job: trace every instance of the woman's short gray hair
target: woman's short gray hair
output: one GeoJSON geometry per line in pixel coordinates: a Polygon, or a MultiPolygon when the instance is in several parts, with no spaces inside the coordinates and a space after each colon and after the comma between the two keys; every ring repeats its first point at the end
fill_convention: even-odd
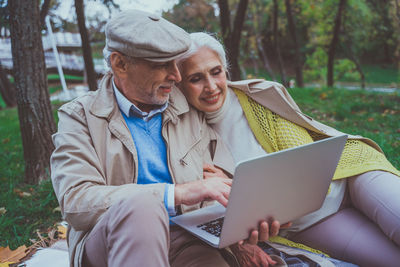
{"type": "Polygon", "coordinates": [[[180,65],[184,61],[196,53],[200,48],[205,47],[206,47],[217,53],[218,56],[222,64],[226,71],[228,71],[229,65],[229,64],[226,58],[226,54],[223,46],[219,40],[210,34],[209,33],[201,32],[194,32],[196,33],[191,33],[190,36],[192,42],[190,47],[188,51],[180,57],[177,60],[177,64],[180,65]]]}

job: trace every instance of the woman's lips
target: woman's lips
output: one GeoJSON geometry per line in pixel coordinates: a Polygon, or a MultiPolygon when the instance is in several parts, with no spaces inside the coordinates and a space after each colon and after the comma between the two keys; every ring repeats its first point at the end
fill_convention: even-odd
{"type": "Polygon", "coordinates": [[[218,102],[220,95],[220,93],[216,93],[218,94],[214,94],[210,96],[204,97],[203,100],[204,101],[209,104],[214,104],[218,102]]]}

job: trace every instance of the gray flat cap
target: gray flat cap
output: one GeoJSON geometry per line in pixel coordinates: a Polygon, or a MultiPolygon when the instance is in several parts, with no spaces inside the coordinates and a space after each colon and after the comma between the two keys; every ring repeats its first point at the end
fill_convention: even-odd
{"type": "Polygon", "coordinates": [[[115,50],[131,57],[142,58],[151,61],[160,62],[164,62],[172,60],[176,58],[188,50],[191,42],[189,34],[181,28],[157,15],[138,10],[127,10],[115,15],[107,24],[105,29],[106,39],[106,46],[110,50],[115,50]]]}

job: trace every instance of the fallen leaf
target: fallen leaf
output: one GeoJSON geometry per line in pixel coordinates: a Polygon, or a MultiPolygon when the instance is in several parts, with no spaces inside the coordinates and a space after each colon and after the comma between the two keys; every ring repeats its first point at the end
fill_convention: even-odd
{"type": "Polygon", "coordinates": [[[19,195],[22,197],[30,197],[31,195],[32,194],[27,192],[23,192],[19,195]]]}
{"type": "Polygon", "coordinates": [[[323,100],[327,98],[327,93],[323,92],[325,93],[321,93],[319,97],[322,101],[323,100]]]}
{"type": "Polygon", "coordinates": [[[7,211],[5,207],[0,207],[0,215],[2,215],[6,213],[7,211]]]}
{"type": "Polygon", "coordinates": [[[14,193],[18,194],[22,192],[20,189],[16,188],[14,188],[13,191],[14,193]]]}
{"type": "Polygon", "coordinates": [[[31,193],[27,192],[23,192],[22,190],[15,188],[13,191],[20,197],[27,197],[31,196],[31,193]]]}
{"type": "Polygon", "coordinates": [[[15,250],[10,250],[8,246],[6,247],[0,247],[0,263],[12,262],[13,263],[18,262],[27,255],[27,247],[24,245],[19,247],[15,250]]]}

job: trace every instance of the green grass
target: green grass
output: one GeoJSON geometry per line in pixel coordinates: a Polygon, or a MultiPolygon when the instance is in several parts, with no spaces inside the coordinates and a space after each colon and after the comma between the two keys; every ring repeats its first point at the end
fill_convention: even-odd
{"type": "Polygon", "coordinates": [[[292,96],[304,112],[318,120],[341,131],[351,134],[358,134],[372,139],[380,146],[391,163],[398,169],[400,169],[400,95],[397,93],[392,94],[368,92],[360,90],[353,91],[337,88],[295,88],[289,90],[292,96]]]}
{"type": "MultiPolygon", "coordinates": [[[[0,160],[0,207],[4,207],[8,211],[0,217],[0,247],[9,245],[13,249],[23,244],[30,245],[29,238],[36,238],[36,229],[43,231],[62,219],[59,212],[52,212],[58,205],[50,181],[45,182],[39,185],[28,185],[23,182],[24,171],[23,152],[19,128],[19,123],[16,108],[0,110],[0,152],[2,156],[0,160]],[[31,196],[21,197],[19,192],[29,192],[31,196]]],[[[294,88],[289,91],[303,111],[314,118],[349,134],[359,134],[374,140],[381,146],[388,158],[396,168],[400,169],[400,112],[400,94],[392,94],[374,93],[363,91],[350,91],[337,88],[294,88]]],[[[57,106],[62,103],[52,103],[57,106]]]]}
{"type": "Polygon", "coordinates": [[[0,110],[0,155],[0,185],[0,207],[6,208],[6,213],[0,216],[0,247],[10,246],[10,248],[14,249],[24,244],[31,245],[30,238],[37,238],[36,232],[37,230],[46,232],[46,229],[52,226],[57,222],[61,221],[61,215],[58,211],[52,212],[58,205],[50,180],[37,185],[31,185],[23,183],[24,177],[24,167],[22,142],[20,133],[18,116],[16,108],[0,110]],[[29,196],[22,196],[23,192],[31,194],[29,196]]]}
{"type": "Polygon", "coordinates": [[[394,66],[386,66],[368,65],[364,65],[362,68],[365,73],[366,79],[366,83],[377,84],[394,84],[392,85],[398,84],[399,87],[400,85],[400,70],[394,66]]]}

